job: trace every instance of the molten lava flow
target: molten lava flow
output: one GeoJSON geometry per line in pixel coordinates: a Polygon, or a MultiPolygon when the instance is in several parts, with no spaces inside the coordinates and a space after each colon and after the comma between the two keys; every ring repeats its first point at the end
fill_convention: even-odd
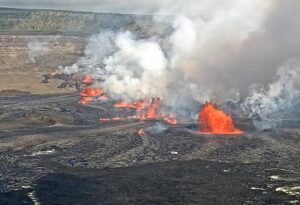
{"type": "Polygon", "coordinates": [[[89,103],[93,101],[93,97],[97,97],[100,98],[103,94],[103,90],[99,88],[87,88],[83,90],[80,95],[82,96],[82,98],[79,102],[79,103],[84,104],[85,104],[89,103]]]}
{"type": "Polygon", "coordinates": [[[131,107],[139,111],[140,111],[146,108],[147,104],[148,103],[144,100],[141,100],[136,102],[131,104],[131,107]]]}
{"type": "Polygon", "coordinates": [[[244,133],[238,129],[235,128],[233,122],[232,117],[226,114],[222,111],[214,106],[214,105],[210,103],[206,103],[203,108],[199,111],[199,116],[198,120],[201,125],[200,132],[210,134],[239,134],[244,133]]]}
{"type": "Polygon", "coordinates": [[[95,80],[89,75],[87,75],[83,77],[82,82],[82,83],[86,84],[90,84],[95,80]]]}
{"type": "Polygon", "coordinates": [[[91,97],[83,97],[80,101],[79,103],[84,104],[85,104],[89,103],[93,101],[93,98],[91,97]]]}
{"type": "Polygon", "coordinates": [[[145,135],[144,128],[143,130],[142,128],[138,130],[138,134],[141,136],[144,136],[145,135]]]}
{"type": "Polygon", "coordinates": [[[159,98],[153,98],[151,103],[148,109],[146,116],[147,119],[155,119],[157,118],[157,114],[160,100],[159,98]]]}
{"type": "Polygon", "coordinates": [[[131,119],[142,120],[152,120],[154,119],[159,120],[163,120],[167,123],[173,125],[177,124],[177,119],[173,115],[161,113],[158,112],[160,100],[159,98],[153,98],[150,105],[148,103],[146,100],[142,100],[132,103],[128,103],[124,101],[121,101],[115,104],[114,107],[121,108],[127,108],[136,109],[138,112],[134,115],[129,116],[120,118],[119,117],[115,118],[100,118],[99,121],[102,122],[107,122],[119,120],[127,120],[131,119]],[[146,112],[143,111],[146,109],[146,112]]]}
{"type": "Polygon", "coordinates": [[[115,104],[114,103],[114,107],[119,108],[127,108],[128,107],[128,103],[124,101],[121,101],[119,102],[115,104]]]}
{"type": "Polygon", "coordinates": [[[99,96],[103,94],[103,90],[99,88],[86,88],[82,93],[81,91],[81,96],[88,97],[94,97],[99,96]]]}
{"type": "Polygon", "coordinates": [[[121,101],[115,104],[114,107],[119,108],[126,108],[135,109],[139,111],[140,111],[146,108],[147,104],[148,103],[144,100],[142,100],[132,103],[128,103],[124,101],[121,101]]]}
{"type": "Polygon", "coordinates": [[[164,117],[164,121],[169,124],[173,125],[177,124],[177,120],[174,116],[170,116],[168,117],[164,117]]]}

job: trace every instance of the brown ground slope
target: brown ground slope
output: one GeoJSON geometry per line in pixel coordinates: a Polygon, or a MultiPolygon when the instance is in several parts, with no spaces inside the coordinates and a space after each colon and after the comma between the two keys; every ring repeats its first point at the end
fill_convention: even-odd
{"type": "Polygon", "coordinates": [[[62,82],[53,80],[51,84],[41,84],[40,82],[43,74],[54,71],[59,65],[70,65],[75,62],[82,55],[85,43],[85,39],[78,37],[43,36],[28,36],[0,35],[0,90],[9,90],[13,89],[21,91],[27,91],[33,94],[52,93],[74,92],[74,89],[58,89],[57,87],[62,82]],[[37,58],[35,63],[32,62],[28,56],[29,52],[27,45],[34,37],[35,41],[44,42],[49,42],[50,52],[46,55],[42,55],[37,58]]]}

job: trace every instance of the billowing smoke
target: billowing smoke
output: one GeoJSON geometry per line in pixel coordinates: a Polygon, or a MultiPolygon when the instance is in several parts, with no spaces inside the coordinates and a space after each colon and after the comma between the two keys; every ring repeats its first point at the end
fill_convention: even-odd
{"type": "Polygon", "coordinates": [[[151,134],[154,135],[160,134],[164,132],[168,129],[168,128],[169,127],[164,124],[160,123],[156,123],[154,126],[150,127],[147,128],[146,131],[151,134]]]}
{"type": "Polygon", "coordinates": [[[91,74],[95,77],[104,80],[98,85],[105,89],[111,96],[128,100],[135,100],[154,97],[160,97],[165,105],[170,108],[177,114],[182,112],[189,115],[189,109],[196,111],[196,106],[208,100],[222,101],[233,98],[235,102],[242,102],[244,110],[250,116],[259,115],[262,119],[270,117],[270,113],[275,114],[287,109],[293,109],[300,104],[290,105],[298,95],[298,87],[294,80],[300,79],[296,64],[291,65],[291,59],[299,59],[300,55],[300,24],[299,1],[295,0],[286,1],[274,0],[230,0],[225,2],[218,0],[199,0],[197,1],[179,1],[175,3],[171,1],[163,1],[161,9],[154,18],[155,21],[169,22],[173,28],[172,34],[164,37],[156,36],[146,39],[140,39],[130,32],[116,33],[112,31],[106,31],[94,36],[90,39],[85,52],[85,56],[72,66],[61,68],[66,73],[82,72],[91,74]],[[162,13],[180,14],[172,18],[163,16],[162,13]],[[253,91],[253,85],[260,85],[263,89],[253,91]],[[277,72],[278,81],[274,81],[277,72]]]}
{"type": "Polygon", "coordinates": [[[282,119],[290,120],[294,118],[295,119],[299,116],[300,96],[300,62],[296,60],[292,60],[281,67],[280,67],[277,73],[275,80],[265,88],[259,87],[253,88],[250,95],[246,99],[243,103],[242,107],[247,114],[252,118],[258,120],[266,121],[282,119]]]}
{"type": "Polygon", "coordinates": [[[147,41],[141,40],[136,40],[130,32],[124,32],[116,36],[115,43],[118,51],[104,59],[105,69],[106,73],[104,77],[105,79],[104,88],[114,94],[120,95],[126,98],[141,99],[153,96],[158,96],[162,97],[166,94],[167,82],[167,72],[166,68],[167,64],[167,60],[159,44],[154,41],[148,40],[147,41]]]}
{"type": "Polygon", "coordinates": [[[185,80],[180,73],[181,68],[179,64],[192,53],[194,45],[196,41],[196,32],[192,21],[184,16],[179,16],[174,21],[174,32],[169,37],[165,39],[155,36],[149,39],[139,39],[129,31],[120,33],[115,33],[111,31],[105,31],[90,38],[85,51],[85,57],[81,58],[77,63],[71,66],[61,67],[61,70],[65,73],[70,74],[79,72],[93,75],[93,77],[98,76],[106,80],[100,84],[104,89],[112,95],[119,96],[127,100],[134,100],[147,98],[151,98],[157,96],[164,99],[170,94],[168,86],[175,85],[180,82],[173,83],[180,77],[185,80]],[[182,37],[188,37],[187,41],[182,41],[182,37]],[[167,44],[168,50],[163,48],[163,44],[167,44]]]}
{"type": "Polygon", "coordinates": [[[160,97],[163,103],[174,110],[182,110],[178,107],[191,107],[187,105],[205,98],[209,100],[208,89],[198,90],[198,86],[195,83],[189,82],[188,76],[185,76],[184,66],[186,59],[191,57],[196,43],[196,37],[197,33],[193,22],[188,18],[184,16],[177,16],[173,21],[172,25],[174,30],[170,36],[166,37],[154,36],[148,39],[140,39],[132,33],[128,31],[120,33],[115,33],[111,31],[105,31],[90,38],[85,51],[85,56],[72,66],[60,67],[61,71],[67,74],[79,73],[92,75],[94,79],[105,79],[97,85],[101,87],[112,97],[129,101],[144,99],[150,99],[154,97],[160,97]],[[188,38],[184,41],[181,39],[188,38]],[[182,99],[186,97],[186,101],[182,99]]]}
{"type": "Polygon", "coordinates": [[[45,55],[50,52],[50,50],[48,42],[44,42],[38,41],[32,39],[27,43],[28,51],[28,56],[32,63],[36,64],[36,60],[41,56],[45,55]]]}
{"type": "Polygon", "coordinates": [[[91,36],[88,40],[84,53],[84,57],[80,58],[76,63],[70,66],[61,66],[58,68],[68,75],[77,73],[84,74],[89,74],[93,75],[94,79],[101,78],[105,72],[104,68],[104,58],[116,52],[116,48],[115,43],[116,33],[109,31],[104,31],[96,35],[91,36]]]}

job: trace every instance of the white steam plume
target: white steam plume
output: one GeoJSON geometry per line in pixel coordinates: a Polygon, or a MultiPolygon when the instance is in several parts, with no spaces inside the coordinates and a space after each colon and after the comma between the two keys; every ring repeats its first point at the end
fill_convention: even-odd
{"type": "MultiPolygon", "coordinates": [[[[164,98],[171,93],[169,89],[170,84],[178,83],[180,69],[179,63],[185,59],[191,52],[196,41],[196,33],[193,22],[189,19],[183,16],[179,16],[174,21],[174,32],[168,39],[161,39],[157,36],[149,39],[139,39],[130,32],[125,32],[116,34],[110,31],[106,31],[91,37],[85,51],[85,57],[80,59],[75,65],[60,68],[65,74],[79,73],[87,73],[93,76],[98,75],[105,79],[101,86],[113,96],[120,96],[124,99],[133,100],[156,97],[164,98]],[[163,41],[169,45],[170,51],[165,51],[161,45],[163,41]],[[183,43],[182,38],[186,36],[189,38],[183,43]]],[[[185,80],[180,73],[181,81],[185,80]]],[[[177,92],[172,92],[175,96],[177,92]]]]}
{"type": "Polygon", "coordinates": [[[103,77],[106,79],[103,85],[105,89],[114,94],[133,99],[144,98],[156,96],[162,97],[165,95],[167,83],[166,75],[167,71],[167,61],[159,44],[153,41],[136,40],[129,31],[118,35],[115,42],[118,50],[111,56],[105,58],[104,60],[106,75],[103,77]]]}
{"type": "Polygon", "coordinates": [[[243,105],[248,114],[258,113],[263,119],[269,117],[269,113],[280,112],[287,107],[289,100],[293,100],[290,95],[298,96],[296,89],[289,90],[290,86],[286,81],[290,81],[299,78],[299,72],[293,68],[294,75],[292,79],[284,76],[290,76],[289,71],[279,71],[279,82],[270,85],[269,89],[260,91],[253,91],[249,96],[249,88],[254,84],[268,85],[272,80],[278,67],[292,58],[299,59],[300,55],[299,43],[300,27],[298,7],[299,1],[293,0],[286,2],[278,0],[229,0],[225,2],[220,0],[193,0],[188,2],[180,0],[176,2],[169,0],[160,3],[161,9],[158,13],[181,14],[170,22],[171,18],[159,15],[155,16],[154,20],[167,21],[172,25],[174,30],[171,35],[162,37],[157,36],[147,39],[139,39],[129,32],[120,33],[104,32],[94,36],[90,39],[85,52],[85,57],[79,60],[77,64],[70,67],[61,68],[64,72],[69,73],[76,72],[87,73],[104,78],[104,82],[100,83],[111,95],[130,100],[137,100],[142,98],[161,97],[166,105],[172,107],[176,112],[191,109],[195,112],[195,102],[202,103],[213,98],[217,94],[219,98],[225,99],[240,96],[240,100],[246,99],[243,105]],[[275,89],[283,85],[282,89],[290,91],[291,95],[274,93],[275,89]],[[288,30],[292,31],[291,35],[286,35],[288,30]]]}
{"type": "Polygon", "coordinates": [[[299,61],[291,60],[283,66],[279,68],[277,74],[277,78],[270,84],[265,88],[253,89],[251,94],[246,99],[242,106],[245,112],[251,116],[248,117],[258,118],[261,120],[281,120],[299,116],[300,96],[300,65],[299,61]]]}
{"type": "Polygon", "coordinates": [[[51,51],[51,49],[49,47],[49,43],[47,42],[34,41],[30,41],[27,43],[28,51],[28,56],[31,61],[31,62],[35,64],[38,57],[45,55],[51,51]]]}

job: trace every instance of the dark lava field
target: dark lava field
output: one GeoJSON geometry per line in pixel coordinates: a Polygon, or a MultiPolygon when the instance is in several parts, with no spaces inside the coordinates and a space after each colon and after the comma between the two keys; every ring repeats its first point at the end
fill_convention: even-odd
{"type": "Polygon", "coordinates": [[[299,199],[299,138],[300,132],[299,128],[280,129],[267,132],[258,132],[253,129],[250,122],[237,122],[237,125],[246,131],[242,135],[204,135],[196,132],[196,125],[188,122],[169,125],[156,121],[145,121],[129,120],[113,122],[98,122],[99,117],[111,117],[114,113],[129,114],[130,110],[118,110],[110,100],[104,103],[79,104],[80,97],[79,93],[34,95],[22,92],[6,91],[14,96],[0,96],[0,153],[0,204],[297,204],[299,199]],[[145,135],[140,136],[137,131],[143,127],[145,135]]]}

